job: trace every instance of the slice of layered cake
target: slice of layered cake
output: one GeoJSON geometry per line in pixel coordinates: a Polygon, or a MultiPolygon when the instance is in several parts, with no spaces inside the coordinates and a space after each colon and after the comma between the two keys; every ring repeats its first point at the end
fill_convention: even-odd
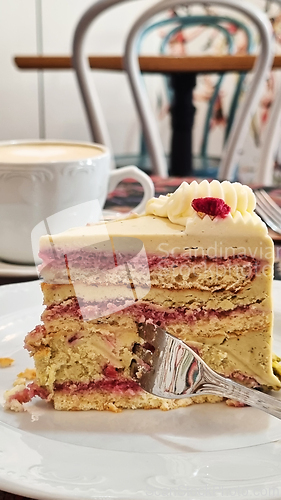
{"type": "Polygon", "coordinates": [[[190,405],[192,402],[217,401],[221,398],[215,396],[188,398],[174,401],[158,398],[144,392],[134,378],[135,368],[143,362],[141,356],[143,340],[139,335],[139,325],[148,322],[161,327],[181,339],[198,352],[205,362],[218,373],[251,387],[280,389],[280,382],[272,370],[272,300],[273,244],[263,223],[255,213],[255,198],[251,189],[238,183],[202,181],[182,184],[174,194],[151,199],[144,216],[134,216],[43,237],[40,242],[41,272],[44,279],[42,287],[46,307],[42,317],[42,324],[27,335],[25,343],[35,361],[36,381],[23,390],[8,395],[8,404],[13,400],[24,402],[36,394],[51,400],[57,410],[87,410],[92,409],[117,411],[124,408],[156,408],[167,409],[190,405]]]}

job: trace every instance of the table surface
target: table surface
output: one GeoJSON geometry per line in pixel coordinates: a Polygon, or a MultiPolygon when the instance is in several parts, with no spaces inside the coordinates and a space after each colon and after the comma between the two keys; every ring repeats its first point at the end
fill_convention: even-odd
{"type": "MultiPolygon", "coordinates": [[[[141,71],[145,73],[169,74],[171,78],[170,86],[173,90],[174,98],[170,107],[171,121],[171,139],[170,172],[174,175],[192,175],[193,170],[192,147],[192,135],[194,116],[194,110],[192,94],[192,90],[195,85],[197,73],[215,73],[236,72],[245,73],[251,71],[255,63],[256,55],[240,55],[176,56],[172,55],[148,56],[140,56],[139,61],[141,71]],[[184,129],[186,134],[181,134],[184,129]]],[[[70,56],[58,56],[39,55],[35,56],[15,56],[15,63],[18,68],[28,70],[68,70],[72,68],[72,61],[70,56]]],[[[124,71],[124,64],[122,56],[110,55],[89,56],[90,69],[101,70],[124,71]]],[[[276,55],[273,62],[273,68],[281,68],[281,55],[276,55]]]]}
{"type": "MultiPolygon", "coordinates": [[[[140,67],[143,72],[152,73],[191,72],[197,73],[212,72],[223,72],[227,71],[240,72],[252,71],[256,58],[254,55],[229,55],[187,56],[166,56],[168,55],[156,56],[141,56],[139,59],[140,67]]],[[[19,69],[26,70],[68,70],[72,68],[72,64],[71,57],[66,55],[18,55],[14,57],[14,62],[19,69]]],[[[123,56],[114,55],[99,55],[95,56],[89,56],[89,62],[91,69],[120,71],[124,70],[123,56]]],[[[273,61],[272,67],[276,69],[281,67],[281,55],[276,55],[273,61]]]]}
{"type": "MultiPolygon", "coordinates": [[[[124,181],[118,185],[116,190],[109,194],[105,207],[105,208],[122,212],[128,211],[139,202],[142,196],[142,187],[137,183],[128,181],[124,181]],[[126,200],[126,205],[124,205],[124,197],[126,200]]],[[[156,196],[162,194],[166,194],[175,190],[183,180],[191,181],[192,179],[173,178],[163,179],[156,177],[152,177],[155,185],[156,196]]],[[[275,233],[271,233],[275,241],[276,257],[276,263],[281,263],[281,237],[275,233]]],[[[0,491],[0,500],[27,500],[27,498],[2,491],[0,491]]],[[[271,188],[270,191],[271,195],[276,202],[281,206],[281,188],[271,188]]],[[[281,279],[281,268],[279,274],[279,265],[275,270],[276,278],[281,279]]],[[[16,282],[15,278],[9,282],[16,282]]]]}

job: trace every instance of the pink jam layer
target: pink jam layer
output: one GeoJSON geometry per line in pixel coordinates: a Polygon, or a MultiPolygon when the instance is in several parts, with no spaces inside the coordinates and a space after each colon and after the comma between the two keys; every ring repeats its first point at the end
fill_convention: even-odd
{"type": "Polygon", "coordinates": [[[104,270],[109,270],[129,262],[141,272],[142,268],[146,271],[148,265],[150,270],[155,270],[159,268],[187,266],[189,267],[195,264],[199,265],[203,263],[208,265],[213,264],[220,266],[230,265],[233,266],[249,266],[249,277],[253,278],[257,272],[261,264],[259,260],[246,255],[231,256],[227,258],[218,257],[212,258],[207,256],[201,257],[182,255],[171,255],[163,256],[151,254],[144,255],[142,252],[138,255],[98,252],[88,252],[83,250],[70,252],[66,255],[57,253],[55,258],[51,252],[42,252],[39,254],[43,262],[41,270],[46,266],[51,269],[57,270],[60,269],[70,268],[104,270]]]}
{"type": "Polygon", "coordinates": [[[55,384],[55,390],[63,393],[72,395],[77,394],[100,392],[104,392],[118,395],[131,396],[135,396],[143,391],[141,387],[136,382],[131,379],[126,379],[121,377],[116,379],[110,378],[104,378],[100,380],[96,381],[92,381],[88,383],[70,382],[65,382],[61,384],[55,384]]]}
{"type": "Polygon", "coordinates": [[[237,371],[236,371],[229,375],[229,378],[235,381],[237,381],[250,388],[255,388],[260,387],[260,384],[253,378],[243,374],[241,372],[237,371]]]}
{"type": "MultiPolygon", "coordinates": [[[[207,256],[203,257],[188,257],[184,255],[177,255],[179,256],[170,255],[163,257],[156,255],[149,255],[148,258],[149,268],[153,269],[169,267],[180,267],[185,265],[190,266],[203,264],[207,265],[226,266],[236,266],[238,267],[247,266],[250,268],[250,278],[254,277],[258,270],[261,264],[261,261],[252,257],[245,255],[230,256],[226,258],[217,257],[211,258],[207,256]]],[[[244,278],[249,277],[248,275],[244,278]]]]}
{"type": "Polygon", "coordinates": [[[79,299],[79,304],[77,298],[74,298],[60,304],[49,306],[46,309],[43,313],[42,318],[43,321],[48,321],[57,319],[63,317],[70,317],[82,320],[96,319],[101,317],[108,316],[116,312],[117,310],[122,314],[124,309],[129,310],[132,303],[132,301],[125,301],[122,299],[117,299],[113,302],[104,301],[98,302],[85,302],[81,299],[79,299]]]}
{"type": "MultiPolygon", "coordinates": [[[[85,303],[81,300],[78,304],[77,298],[73,298],[64,303],[47,307],[41,318],[45,321],[49,321],[64,317],[70,317],[85,321],[109,315],[116,311],[120,314],[130,315],[134,317],[135,321],[152,323],[162,327],[166,326],[173,323],[184,322],[191,325],[200,320],[208,321],[212,319],[219,320],[226,317],[234,317],[238,314],[243,314],[249,311],[250,305],[241,306],[229,311],[220,310],[188,309],[184,307],[172,308],[165,308],[147,303],[143,302],[138,302],[132,305],[127,306],[127,302],[123,302],[123,309],[121,299],[113,303],[104,302],[92,303],[85,303]]],[[[259,310],[256,308],[251,311],[251,315],[261,314],[259,310]]]]}

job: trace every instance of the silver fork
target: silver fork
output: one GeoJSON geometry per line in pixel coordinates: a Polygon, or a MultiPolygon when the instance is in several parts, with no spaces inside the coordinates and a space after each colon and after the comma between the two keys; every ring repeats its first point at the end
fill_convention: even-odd
{"type": "Polygon", "coordinates": [[[280,234],[281,234],[281,209],[274,201],[265,190],[261,189],[254,191],[256,198],[256,212],[272,230],[280,234]]]}
{"type": "Polygon", "coordinates": [[[200,395],[215,395],[232,399],[263,411],[281,419],[281,401],[260,391],[248,388],[216,373],[202,360],[200,356],[182,341],[162,329],[151,324],[139,324],[139,334],[145,341],[138,352],[144,363],[135,368],[135,378],[145,391],[161,398],[177,399],[200,395]]]}

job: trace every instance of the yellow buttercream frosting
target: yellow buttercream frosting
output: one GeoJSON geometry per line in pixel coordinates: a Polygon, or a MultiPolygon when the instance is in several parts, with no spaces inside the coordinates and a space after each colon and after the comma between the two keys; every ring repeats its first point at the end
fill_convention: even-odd
{"type": "Polygon", "coordinates": [[[255,196],[253,192],[248,186],[237,183],[231,183],[227,181],[220,182],[216,180],[209,182],[205,180],[200,183],[194,181],[189,184],[184,181],[174,193],[149,200],[146,207],[146,213],[162,217],[167,217],[173,223],[186,226],[188,219],[198,216],[191,204],[194,199],[208,197],[221,198],[231,209],[230,214],[225,218],[236,218],[237,213],[241,214],[243,218],[249,219],[249,215],[253,217],[256,204],[255,196]]]}

